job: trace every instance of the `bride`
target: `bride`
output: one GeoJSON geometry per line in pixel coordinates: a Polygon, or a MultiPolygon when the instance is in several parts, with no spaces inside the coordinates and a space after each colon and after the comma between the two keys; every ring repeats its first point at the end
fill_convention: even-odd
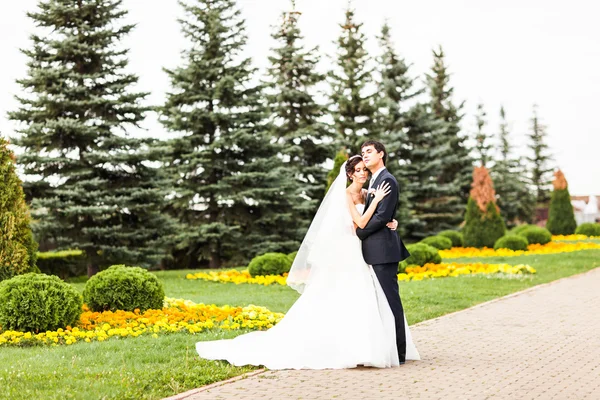
{"type": "MultiPolygon", "coordinates": [[[[267,331],[256,331],[226,340],[198,342],[196,348],[200,357],[212,360],[225,360],[234,365],[262,365],[270,369],[332,369],[353,368],[359,365],[383,368],[399,365],[396,343],[394,317],[374,271],[363,259],[360,241],[355,232],[356,226],[364,227],[374,212],[378,203],[388,194],[388,188],[377,187],[374,198],[366,212],[362,215],[366,191],[362,188],[368,177],[368,171],[360,156],[354,156],[342,165],[339,175],[330,188],[314,218],[298,252],[287,279],[287,284],[302,294],[278,324],[267,331]],[[347,188],[347,180],[352,182],[347,188]]],[[[405,320],[407,350],[406,359],[416,360],[420,358],[405,320]]]]}

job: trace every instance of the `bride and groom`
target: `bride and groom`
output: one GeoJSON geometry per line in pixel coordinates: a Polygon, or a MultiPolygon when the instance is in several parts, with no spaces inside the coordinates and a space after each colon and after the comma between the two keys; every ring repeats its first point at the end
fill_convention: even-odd
{"type": "Polygon", "coordinates": [[[256,331],[226,340],[197,342],[196,349],[202,359],[225,360],[234,365],[263,365],[270,369],[329,369],[352,368],[360,365],[384,368],[402,365],[406,359],[419,360],[419,354],[412,340],[400,300],[397,277],[398,263],[410,255],[395,231],[396,221],[392,219],[396,213],[398,200],[398,187],[396,179],[385,168],[387,154],[383,145],[376,141],[367,141],[361,147],[362,156],[357,155],[349,158],[341,167],[339,175],[330,188],[313,220],[297,254],[287,279],[287,284],[302,294],[278,324],[266,331],[256,331]],[[372,175],[368,189],[363,189],[370,171],[372,175]]]}

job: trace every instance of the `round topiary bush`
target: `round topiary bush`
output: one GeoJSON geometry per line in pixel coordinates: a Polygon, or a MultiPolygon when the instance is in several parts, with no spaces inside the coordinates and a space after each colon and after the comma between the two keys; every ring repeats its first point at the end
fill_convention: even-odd
{"type": "Polygon", "coordinates": [[[294,252],[293,252],[287,255],[288,258],[290,262],[290,265],[292,265],[295,259],[298,252],[296,251],[294,252]]]}
{"type": "Polygon", "coordinates": [[[522,224],[516,226],[509,231],[509,234],[512,234],[517,235],[524,230],[529,228],[532,227],[536,227],[536,225],[526,224],[522,224]]]}
{"type": "Polygon", "coordinates": [[[442,236],[437,235],[439,236],[434,236],[428,237],[420,241],[422,242],[419,243],[424,243],[428,245],[432,246],[438,249],[439,250],[448,250],[452,248],[452,240],[449,238],[442,236]]]}
{"type": "Polygon", "coordinates": [[[528,245],[529,243],[526,237],[519,235],[507,234],[509,235],[504,236],[497,240],[494,246],[495,250],[502,248],[513,250],[527,250],[528,245]]]}
{"type": "Polygon", "coordinates": [[[577,227],[575,231],[576,234],[579,234],[589,236],[600,236],[600,224],[598,223],[583,223],[577,227]]]}
{"type": "Polygon", "coordinates": [[[437,264],[441,263],[441,257],[438,249],[434,247],[424,243],[418,243],[414,244],[406,245],[410,255],[405,261],[407,265],[417,265],[422,266],[428,263],[432,263],[437,264]]]}
{"type": "Polygon", "coordinates": [[[274,275],[281,275],[286,272],[289,272],[292,264],[291,260],[286,254],[280,253],[267,253],[256,257],[250,262],[248,269],[251,276],[274,275]]]}
{"type": "Polygon", "coordinates": [[[437,235],[441,236],[446,237],[450,239],[452,243],[452,247],[464,247],[464,238],[462,234],[460,232],[452,230],[446,230],[441,232],[437,235]]]}
{"type": "Polygon", "coordinates": [[[155,275],[139,267],[128,267],[124,265],[114,265],[90,278],[87,282],[83,293],[84,301],[91,310],[100,312],[109,310],[114,311],[118,310],[133,311],[138,308],[142,312],[149,309],[162,309],[165,295],[162,284],[155,275]]]}
{"type": "Polygon", "coordinates": [[[529,244],[545,244],[549,243],[552,239],[551,233],[547,229],[535,226],[531,226],[526,229],[522,230],[518,235],[525,237],[528,241],[529,244]]]}
{"type": "Polygon", "coordinates": [[[74,325],[79,319],[82,312],[82,298],[77,290],[57,277],[43,274],[29,273],[0,282],[0,326],[5,330],[13,330],[31,332],[36,332],[59,329],[74,325]]]}

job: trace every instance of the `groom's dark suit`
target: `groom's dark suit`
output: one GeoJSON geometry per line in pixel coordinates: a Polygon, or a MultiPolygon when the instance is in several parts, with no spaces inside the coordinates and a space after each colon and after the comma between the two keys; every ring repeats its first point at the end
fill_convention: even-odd
{"type": "MultiPolygon", "coordinates": [[[[356,232],[362,243],[362,250],[365,261],[373,267],[395,318],[396,328],[396,338],[399,357],[401,362],[405,361],[406,343],[403,307],[400,299],[397,275],[399,262],[407,258],[410,254],[396,232],[386,227],[387,223],[392,221],[396,213],[398,202],[398,185],[396,179],[385,169],[380,172],[372,186],[375,190],[381,183],[390,183],[390,193],[380,201],[372,217],[363,229],[357,228],[356,232]]],[[[372,194],[368,194],[365,206],[366,212],[373,198],[372,194]]]]}

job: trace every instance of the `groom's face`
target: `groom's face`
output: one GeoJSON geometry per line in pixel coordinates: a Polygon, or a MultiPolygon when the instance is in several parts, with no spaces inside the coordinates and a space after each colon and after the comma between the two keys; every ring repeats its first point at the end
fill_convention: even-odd
{"type": "Polygon", "coordinates": [[[369,145],[364,147],[361,149],[362,157],[367,168],[371,170],[371,169],[379,164],[383,158],[385,152],[380,152],[378,153],[373,145],[369,145]]]}

